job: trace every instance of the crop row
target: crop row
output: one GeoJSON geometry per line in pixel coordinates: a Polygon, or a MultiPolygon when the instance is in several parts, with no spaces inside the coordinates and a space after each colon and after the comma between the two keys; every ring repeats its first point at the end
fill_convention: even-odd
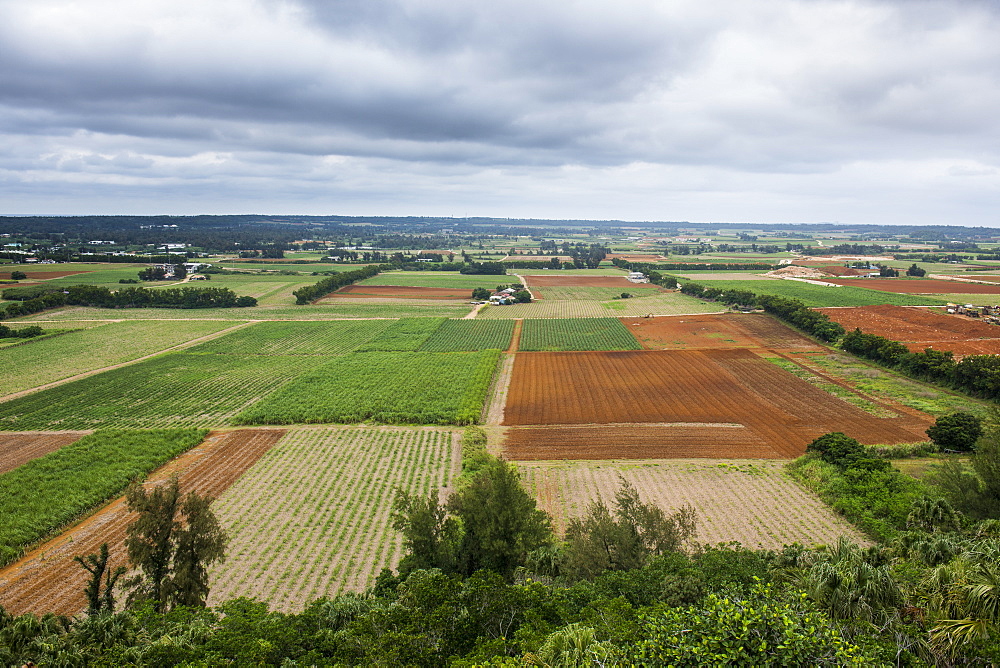
{"type": "Polygon", "coordinates": [[[58,450],[36,459],[0,476],[0,565],[8,564],[20,555],[24,547],[42,539],[106,500],[120,494],[130,481],[141,478],[169,459],[197,445],[204,437],[206,431],[193,429],[174,429],[158,431],[98,431],[58,450]]]}
{"type": "Polygon", "coordinates": [[[478,420],[488,387],[500,355],[498,349],[474,353],[362,352],[336,358],[301,375],[271,394],[261,399],[238,415],[235,420],[238,424],[350,423],[373,421],[394,424],[463,424],[478,420]]]}
{"type": "Polygon", "coordinates": [[[392,271],[381,273],[359,283],[363,285],[426,287],[466,289],[471,290],[478,287],[493,289],[498,285],[507,284],[518,281],[517,276],[491,275],[473,275],[456,272],[423,271],[417,272],[399,272],[392,271]]]}
{"type": "Polygon", "coordinates": [[[381,332],[379,336],[358,348],[359,351],[416,351],[440,327],[444,324],[446,318],[404,318],[397,321],[381,332]]]}
{"type": "Polygon", "coordinates": [[[509,346],[515,322],[508,320],[462,320],[448,320],[427,339],[418,350],[425,352],[445,352],[476,351],[488,349],[505,349],[509,346]]]}
{"type": "Polygon", "coordinates": [[[399,535],[389,528],[391,506],[396,488],[424,495],[449,484],[456,458],[453,433],[434,429],[385,429],[334,428],[300,430],[291,432],[216,502],[214,508],[232,538],[226,563],[215,568],[212,574],[213,599],[222,600],[236,596],[250,596],[267,601],[273,610],[294,611],[320,596],[332,596],[343,590],[362,591],[372,583],[382,567],[393,566],[401,548],[399,535]]]}
{"type": "Polygon", "coordinates": [[[246,357],[173,353],[61,385],[0,404],[0,430],[24,431],[39,430],[64,430],[115,427],[214,426],[223,424],[245,406],[316,364],[317,358],[281,356],[246,357]]]}
{"type": "Polygon", "coordinates": [[[522,351],[593,351],[638,350],[642,347],[618,318],[570,318],[568,319],[528,320],[524,322],[519,348],[522,351]]]}
{"type": "Polygon", "coordinates": [[[268,322],[258,323],[189,349],[193,353],[210,353],[230,355],[331,355],[349,352],[373,339],[392,325],[392,321],[382,320],[367,321],[293,322],[268,322]]]}

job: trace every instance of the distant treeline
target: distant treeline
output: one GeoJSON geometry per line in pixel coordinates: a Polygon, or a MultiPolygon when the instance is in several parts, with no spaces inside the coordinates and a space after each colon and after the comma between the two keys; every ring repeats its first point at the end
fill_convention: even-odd
{"type": "Polygon", "coordinates": [[[912,377],[952,387],[968,394],[992,401],[1000,400],[1000,355],[970,355],[956,362],[951,351],[941,351],[928,348],[921,352],[912,352],[901,343],[857,329],[844,335],[841,345],[843,349],[856,355],[894,369],[912,377]]]}
{"type": "Polygon", "coordinates": [[[843,336],[845,331],[841,325],[829,319],[827,315],[809,308],[800,300],[772,295],[759,295],[748,290],[714,288],[691,282],[681,285],[680,292],[695,297],[721,302],[728,305],[760,308],[773,315],[824,341],[833,342],[843,336]]]}
{"type": "Polygon", "coordinates": [[[303,305],[311,303],[343,287],[376,275],[381,271],[392,268],[387,265],[371,265],[364,268],[330,275],[311,286],[305,286],[293,292],[297,305],[303,305]]]}
{"type": "Polygon", "coordinates": [[[29,315],[50,309],[68,305],[105,308],[220,308],[257,306],[257,299],[246,296],[238,296],[229,288],[194,288],[190,287],[170,288],[152,290],[144,287],[129,287],[114,292],[104,286],[77,285],[51,291],[20,302],[8,304],[0,314],[0,320],[29,315]]]}

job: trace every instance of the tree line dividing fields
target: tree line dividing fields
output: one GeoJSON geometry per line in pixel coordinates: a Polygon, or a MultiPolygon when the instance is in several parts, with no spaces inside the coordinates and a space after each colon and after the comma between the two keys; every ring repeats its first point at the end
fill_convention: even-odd
{"type": "Polygon", "coordinates": [[[849,286],[837,287],[817,285],[800,281],[776,279],[754,281],[749,285],[744,281],[735,281],[715,280],[708,282],[706,286],[720,290],[748,290],[759,295],[772,295],[800,300],[809,308],[860,306],[887,304],[903,306],[940,305],[946,303],[941,299],[917,295],[900,294],[849,286]]]}
{"type": "Polygon", "coordinates": [[[226,562],[212,568],[210,605],[242,595],[269,602],[271,609],[287,612],[298,611],[319,596],[332,596],[343,591],[363,591],[372,584],[383,567],[394,567],[401,553],[401,537],[391,528],[390,511],[396,488],[422,497],[450,485],[460,459],[454,431],[429,428],[308,428],[292,430],[212,506],[232,538],[226,562]]]}

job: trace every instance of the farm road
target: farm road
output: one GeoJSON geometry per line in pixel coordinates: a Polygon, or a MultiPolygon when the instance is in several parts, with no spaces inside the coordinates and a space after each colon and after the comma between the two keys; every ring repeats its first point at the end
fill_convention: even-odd
{"type": "Polygon", "coordinates": [[[151,354],[145,355],[129,361],[84,372],[26,390],[21,391],[0,397],[0,402],[6,402],[20,397],[104,372],[123,367],[158,356],[164,353],[188,348],[200,343],[214,339],[236,330],[263,321],[254,320],[242,322],[231,327],[169,347],[151,354]]]}

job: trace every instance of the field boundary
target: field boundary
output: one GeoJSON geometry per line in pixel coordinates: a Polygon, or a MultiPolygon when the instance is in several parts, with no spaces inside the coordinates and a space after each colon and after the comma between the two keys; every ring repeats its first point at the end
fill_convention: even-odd
{"type": "Polygon", "coordinates": [[[171,347],[124,362],[77,374],[55,381],[0,397],[0,403],[2,403],[78,380],[147,360],[165,353],[184,349],[219,337],[236,330],[264,321],[253,320],[241,322],[233,326],[171,347]]]}

